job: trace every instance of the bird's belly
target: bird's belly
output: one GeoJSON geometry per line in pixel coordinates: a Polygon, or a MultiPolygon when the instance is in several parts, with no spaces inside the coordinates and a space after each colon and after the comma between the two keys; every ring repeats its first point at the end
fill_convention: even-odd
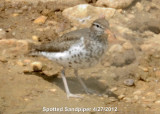
{"type": "Polygon", "coordinates": [[[93,66],[98,63],[100,59],[104,52],[104,50],[102,49],[91,50],[93,49],[86,50],[82,45],[82,47],[78,47],[72,48],[67,51],[55,53],[42,52],[42,55],[45,56],[51,60],[56,62],[61,65],[65,67],[68,67],[76,69],[82,68],[81,69],[93,66]]]}
{"type": "Polygon", "coordinates": [[[67,50],[63,52],[41,52],[41,56],[42,55],[53,61],[55,61],[61,65],[65,67],[70,67],[75,69],[84,68],[90,67],[98,63],[106,48],[103,44],[97,41],[91,41],[89,45],[86,46],[85,41],[84,43],[84,38],[82,37],[79,42],[78,42],[74,44],[67,50]]]}

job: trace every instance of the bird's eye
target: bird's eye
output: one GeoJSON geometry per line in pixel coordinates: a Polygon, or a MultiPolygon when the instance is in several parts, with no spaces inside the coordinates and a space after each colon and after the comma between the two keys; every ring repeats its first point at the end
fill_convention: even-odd
{"type": "Polygon", "coordinates": [[[101,26],[97,25],[95,26],[99,28],[101,26]]]}
{"type": "Polygon", "coordinates": [[[98,28],[100,28],[102,27],[98,24],[94,24],[96,23],[92,24],[98,28]]]}
{"type": "Polygon", "coordinates": [[[96,23],[93,23],[93,26],[97,28],[103,28],[100,24],[96,23]]]}

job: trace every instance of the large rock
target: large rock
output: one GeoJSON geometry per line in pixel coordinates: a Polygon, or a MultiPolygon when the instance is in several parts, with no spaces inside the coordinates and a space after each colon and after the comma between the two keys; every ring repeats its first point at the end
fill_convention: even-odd
{"type": "Polygon", "coordinates": [[[133,31],[138,31],[143,33],[144,32],[150,31],[156,34],[159,34],[160,32],[160,18],[159,20],[160,16],[160,14],[157,9],[157,13],[156,11],[155,9],[155,13],[141,12],[136,12],[134,16],[132,17],[134,18],[129,18],[129,20],[127,20],[126,25],[127,23],[127,27],[133,31]]]}
{"type": "Polygon", "coordinates": [[[105,8],[99,7],[95,7],[91,5],[86,4],[83,4],[79,5],[72,7],[66,9],[62,12],[63,16],[70,20],[73,25],[76,26],[84,26],[82,27],[86,26],[85,27],[90,25],[94,20],[103,16],[107,19],[112,17],[115,13],[116,10],[112,8],[105,8]]]}
{"type": "Polygon", "coordinates": [[[125,42],[127,43],[127,46],[123,46],[126,45],[125,43],[123,45],[117,44],[112,45],[109,49],[107,53],[107,55],[108,53],[107,60],[110,64],[111,65],[119,67],[131,64],[132,63],[136,60],[136,58],[135,54],[133,50],[132,44],[128,42],[125,42]]]}
{"type": "MultiPolygon", "coordinates": [[[[18,14],[23,12],[24,10],[28,10],[30,9],[32,5],[28,5],[30,4],[33,4],[36,9],[38,12],[44,14],[42,15],[47,15],[45,14],[49,13],[49,15],[53,13],[53,12],[50,11],[61,11],[67,8],[75,6],[79,4],[84,4],[88,3],[84,0],[6,0],[9,1],[12,3],[12,7],[18,7],[19,9],[20,10],[16,10],[16,14],[13,14],[13,16],[17,16],[18,14]],[[27,6],[24,6],[25,5],[27,6]]],[[[0,10],[2,9],[1,6],[1,2],[0,5],[0,10]]]]}
{"type": "Polygon", "coordinates": [[[131,6],[131,3],[135,0],[98,0],[96,3],[97,6],[104,6],[112,8],[120,9],[128,7],[130,4],[131,6]]]}

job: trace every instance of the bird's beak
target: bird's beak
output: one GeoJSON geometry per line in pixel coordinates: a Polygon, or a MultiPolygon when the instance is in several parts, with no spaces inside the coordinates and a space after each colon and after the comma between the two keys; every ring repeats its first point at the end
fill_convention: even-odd
{"type": "Polygon", "coordinates": [[[108,41],[112,43],[116,43],[117,41],[117,39],[114,33],[112,32],[111,31],[111,30],[107,28],[105,31],[106,34],[108,34],[108,41]]]}

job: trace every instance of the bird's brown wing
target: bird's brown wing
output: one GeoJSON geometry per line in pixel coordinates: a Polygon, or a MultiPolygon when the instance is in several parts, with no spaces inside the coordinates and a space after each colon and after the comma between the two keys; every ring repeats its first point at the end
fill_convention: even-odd
{"type": "Polygon", "coordinates": [[[90,31],[87,29],[81,29],[79,30],[78,30],[71,32],[68,33],[63,35],[62,37],[58,38],[53,41],[49,42],[51,43],[44,44],[37,46],[34,47],[35,52],[36,51],[40,51],[53,52],[62,52],[68,50],[72,45],[73,44],[77,42],[78,42],[78,40],[82,37],[79,37],[83,35],[81,34],[85,35],[83,34],[87,34],[89,33],[86,33],[90,31]]]}

